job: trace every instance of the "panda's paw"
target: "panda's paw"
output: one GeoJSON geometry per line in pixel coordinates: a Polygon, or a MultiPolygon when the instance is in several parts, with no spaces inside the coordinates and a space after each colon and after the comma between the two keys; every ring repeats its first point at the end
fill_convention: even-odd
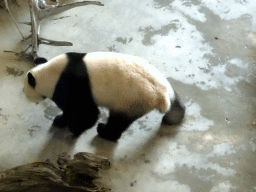
{"type": "Polygon", "coordinates": [[[70,124],[69,127],[70,132],[72,133],[74,138],[76,138],[80,136],[85,130],[86,129],[82,129],[81,126],[78,127],[72,124],[70,124]]]}
{"type": "Polygon", "coordinates": [[[57,116],[56,116],[53,122],[53,126],[60,128],[62,128],[68,126],[68,122],[67,117],[66,119],[63,115],[59,115],[57,116]]]}
{"type": "Polygon", "coordinates": [[[120,137],[120,135],[116,135],[116,134],[110,131],[106,128],[106,124],[102,123],[99,123],[97,129],[98,135],[101,137],[110,141],[112,141],[116,142],[120,137]]]}
{"type": "Polygon", "coordinates": [[[106,124],[103,123],[99,123],[97,127],[97,131],[100,136],[101,133],[104,134],[104,131],[106,124]]]}

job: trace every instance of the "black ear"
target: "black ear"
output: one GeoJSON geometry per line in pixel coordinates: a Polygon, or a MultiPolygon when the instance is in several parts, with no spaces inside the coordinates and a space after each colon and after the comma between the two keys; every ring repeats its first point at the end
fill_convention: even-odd
{"type": "Polygon", "coordinates": [[[38,65],[41,64],[48,62],[47,61],[47,59],[42,57],[39,57],[34,60],[34,64],[38,65]]]}
{"type": "Polygon", "coordinates": [[[28,81],[29,85],[33,87],[34,89],[36,85],[36,81],[33,75],[29,72],[28,75],[28,81]]]}

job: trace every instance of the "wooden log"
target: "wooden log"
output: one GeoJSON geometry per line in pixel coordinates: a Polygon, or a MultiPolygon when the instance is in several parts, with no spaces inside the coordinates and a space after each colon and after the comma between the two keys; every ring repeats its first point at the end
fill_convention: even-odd
{"type": "Polygon", "coordinates": [[[101,178],[98,172],[100,168],[110,168],[110,163],[108,159],[100,156],[89,153],[81,152],[83,153],[77,153],[72,160],[66,153],[60,154],[57,161],[58,165],[50,162],[36,162],[16,167],[5,171],[0,173],[0,191],[3,192],[69,192],[105,192],[111,189],[103,187],[97,185],[93,183],[94,180],[101,178]]]}

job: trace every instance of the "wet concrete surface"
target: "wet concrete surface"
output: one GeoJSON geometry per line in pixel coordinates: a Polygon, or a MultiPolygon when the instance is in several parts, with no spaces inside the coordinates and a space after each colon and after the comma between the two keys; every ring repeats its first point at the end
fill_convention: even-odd
{"type": "MultiPolygon", "coordinates": [[[[52,101],[47,100],[37,105],[28,101],[22,91],[24,75],[33,65],[29,59],[22,59],[3,50],[9,50],[18,52],[27,49],[29,41],[23,42],[9,16],[2,8],[0,14],[0,32],[1,36],[0,51],[0,137],[1,144],[0,157],[0,171],[29,162],[50,160],[55,162],[59,153],[67,152],[71,155],[81,151],[91,152],[108,157],[112,163],[112,169],[102,171],[103,178],[99,181],[116,192],[128,191],[133,192],[143,191],[152,192],[209,192],[256,192],[256,100],[255,96],[256,42],[256,5],[254,0],[240,1],[235,0],[225,1],[210,0],[204,1],[163,0],[133,1],[102,0],[104,7],[92,6],[79,7],[48,18],[43,21],[41,28],[42,37],[62,41],[69,41],[73,43],[73,47],[55,47],[40,45],[38,54],[49,59],[62,53],[73,51],[81,52],[112,51],[140,56],[146,59],[163,73],[179,94],[187,109],[184,121],[180,126],[162,126],[161,121],[162,115],[154,111],[135,122],[116,144],[97,137],[95,126],[75,140],[67,129],[60,130],[52,126],[52,119],[61,112],[52,101]]],[[[28,3],[19,1],[20,7],[13,5],[10,1],[10,8],[17,21],[29,21],[28,3]]],[[[30,26],[18,25],[25,36],[29,35],[30,26]]],[[[106,121],[108,113],[103,109],[100,121],[106,121]]]]}

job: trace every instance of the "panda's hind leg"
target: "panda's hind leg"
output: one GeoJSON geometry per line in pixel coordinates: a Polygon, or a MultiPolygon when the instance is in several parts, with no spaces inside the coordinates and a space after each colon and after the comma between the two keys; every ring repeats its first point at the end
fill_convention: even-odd
{"type": "Polygon", "coordinates": [[[129,117],[126,115],[122,113],[118,113],[116,112],[110,111],[110,116],[109,116],[107,124],[99,123],[97,129],[97,131],[100,137],[107,139],[107,140],[116,141],[120,138],[122,134],[135,120],[139,118],[140,117],[129,117]]]}

